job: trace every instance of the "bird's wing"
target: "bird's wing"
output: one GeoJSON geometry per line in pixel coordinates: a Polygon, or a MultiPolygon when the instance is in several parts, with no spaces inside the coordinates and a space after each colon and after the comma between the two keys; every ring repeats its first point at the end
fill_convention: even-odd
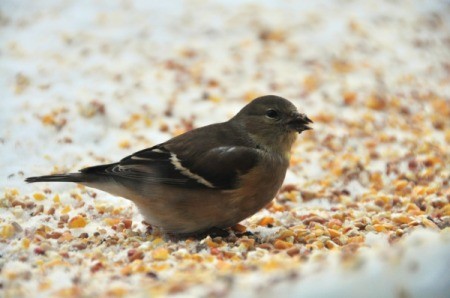
{"type": "Polygon", "coordinates": [[[256,165],[259,155],[256,149],[240,146],[225,146],[213,148],[200,153],[197,151],[193,154],[189,155],[184,152],[178,154],[168,149],[163,144],[137,152],[123,159],[118,163],[109,165],[89,168],[83,170],[82,173],[88,173],[101,172],[118,177],[151,183],[160,183],[183,187],[196,188],[232,189],[238,186],[239,176],[247,172],[256,165]]]}
{"type": "Polygon", "coordinates": [[[258,164],[261,154],[259,150],[250,147],[240,146],[221,146],[219,147],[212,148],[200,154],[188,155],[182,152],[178,156],[180,164],[183,168],[189,169],[189,171],[209,182],[213,187],[221,189],[233,189],[239,187],[240,177],[247,173],[258,164]]]}

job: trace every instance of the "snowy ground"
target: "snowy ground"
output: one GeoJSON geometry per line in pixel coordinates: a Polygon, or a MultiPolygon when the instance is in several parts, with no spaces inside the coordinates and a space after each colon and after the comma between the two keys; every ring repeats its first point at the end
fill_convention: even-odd
{"type": "Polygon", "coordinates": [[[40,1],[4,0],[0,3],[0,293],[5,297],[143,297],[147,295],[212,296],[365,297],[447,297],[450,290],[450,24],[450,4],[446,1],[201,1],[40,1]],[[291,100],[314,121],[314,131],[303,133],[298,139],[285,185],[274,203],[242,223],[253,235],[235,237],[238,228],[227,238],[172,240],[155,230],[147,231],[134,205],[127,200],[71,184],[24,184],[25,177],[51,173],[74,171],[86,166],[113,161],[195,127],[228,119],[250,100],[264,94],[276,94],[291,100]]]}

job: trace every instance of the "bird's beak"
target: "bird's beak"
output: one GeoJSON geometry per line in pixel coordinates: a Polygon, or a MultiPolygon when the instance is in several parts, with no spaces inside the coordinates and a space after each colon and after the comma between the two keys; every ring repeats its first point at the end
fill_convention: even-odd
{"type": "Polygon", "coordinates": [[[306,130],[311,130],[312,128],[308,125],[314,122],[305,115],[306,114],[294,113],[290,118],[287,123],[287,126],[293,130],[298,131],[296,132],[300,133],[306,130]]]}

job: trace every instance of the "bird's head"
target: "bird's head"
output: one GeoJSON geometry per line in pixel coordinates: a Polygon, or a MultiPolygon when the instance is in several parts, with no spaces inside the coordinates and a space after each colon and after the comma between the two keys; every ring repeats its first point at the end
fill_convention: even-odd
{"type": "Polygon", "coordinates": [[[230,121],[244,126],[256,143],[268,149],[282,152],[289,151],[296,138],[296,134],[308,130],[313,129],[308,125],[313,122],[304,114],[298,112],[297,108],[289,101],[281,97],[271,95],[260,97],[255,99],[243,108],[230,121]]]}

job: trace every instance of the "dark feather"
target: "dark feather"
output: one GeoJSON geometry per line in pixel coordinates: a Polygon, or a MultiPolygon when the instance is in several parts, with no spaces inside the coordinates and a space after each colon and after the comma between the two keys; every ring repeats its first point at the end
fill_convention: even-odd
{"type": "Polygon", "coordinates": [[[123,159],[117,164],[89,168],[83,172],[98,173],[98,169],[111,175],[129,179],[144,181],[150,183],[160,183],[191,188],[210,188],[210,186],[219,189],[232,189],[237,187],[239,182],[239,176],[248,172],[257,163],[258,157],[257,150],[240,146],[224,146],[211,149],[205,152],[197,153],[202,150],[194,151],[195,157],[190,159],[188,154],[185,151],[178,155],[176,152],[170,151],[163,144],[137,152],[123,159]],[[177,168],[173,160],[174,156],[183,168],[177,168]],[[208,184],[202,183],[201,178],[203,178],[208,184]]]}
{"type": "Polygon", "coordinates": [[[191,160],[185,158],[181,159],[182,165],[190,169],[190,171],[202,177],[213,184],[216,188],[225,189],[233,189],[239,187],[239,177],[242,175],[247,173],[256,165],[259,158],[259,153],[257,149],[255,149],[239,146],[228,146],[215,148],[206,152],[201,156],[191,160]]]}
{"type": "Polygon", "coordinates": [[[82,174],[78,173],[71,173],[67,174],[61,174],[49,175],[33,177],[29,177],[24,180],[29,183],[42,182],[73,182],[80,183],[85,181],[85,177],[82,174]]]}

